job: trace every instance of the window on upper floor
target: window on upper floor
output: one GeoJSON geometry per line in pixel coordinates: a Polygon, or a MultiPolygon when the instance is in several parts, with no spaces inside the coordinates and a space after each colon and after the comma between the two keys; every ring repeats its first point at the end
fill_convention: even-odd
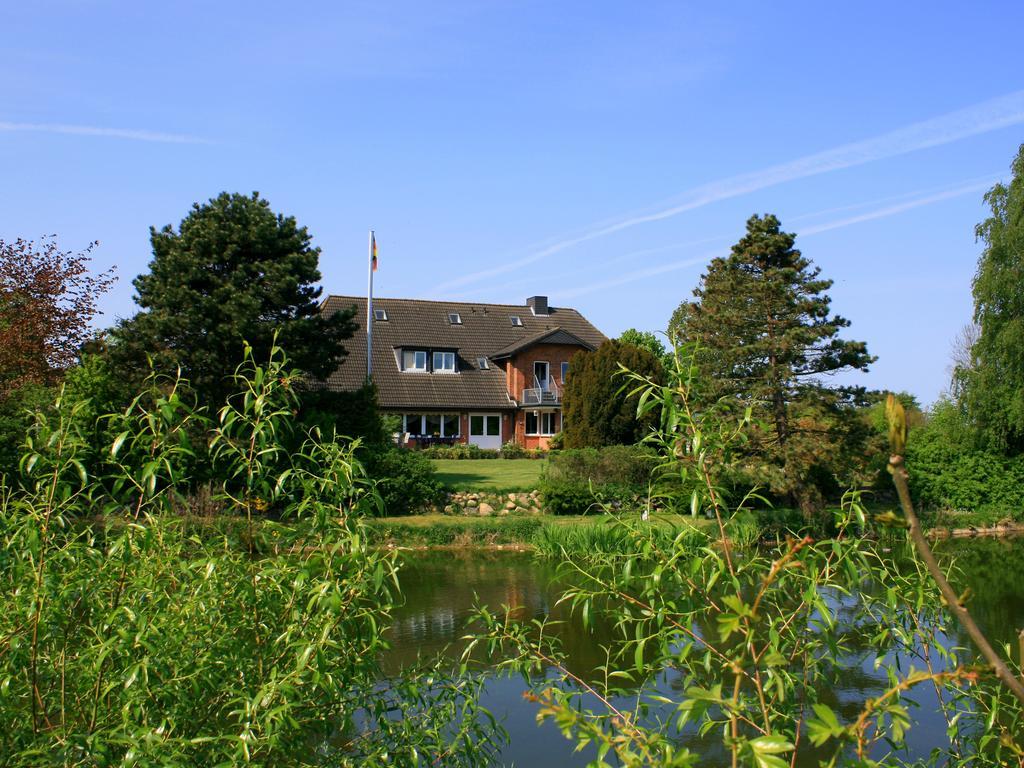
{"type": "Polygon", "coordinates": [[[479,370],[485,370],[489,369],[489,360],[485,357],[478,357],[477,359],[478,365],[479,370]]]}
{"type": "Polygon", "coordinates": [[[523,323],[520,316],[516,315],[510,316],[510,321],[512,325],[518,327],[522,327],[523,323]]]}
{"type": "Polygon", "coordinates": [[[561,364],[561,381],[564,386],[567,379],[568,374],[569,370],[569,362],[563,361],[561,364]]]}
{"type": "Polygon", "coordinates": [[[435,351],[433,354],[433,371],[436,373],[456,373],[456,356],[454,352],[449,352],[435,351]]]}
{"type": "Polygon", "coordinates": [[[462,324],[461,314],[457,312],[452,312],[448,314],[448,319],[450,324],[455,325],[462,324]]]}
{"type": "Polygon", "coordinates": [[[402,366],[404,371],[419,371],[426,372],[427,368],[427,352],[424,350],[414,350],[404,349],[402,355],[402,366]]]}
{"type": "Polygon", "coordinates": [[[373,313],[375,321],[387,321],[388,319],[386,311],[383,309],[374,309],[373,313]]]}

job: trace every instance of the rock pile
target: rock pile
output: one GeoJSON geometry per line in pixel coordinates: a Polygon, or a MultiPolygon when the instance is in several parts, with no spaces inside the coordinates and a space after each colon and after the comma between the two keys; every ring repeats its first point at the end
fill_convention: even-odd
{"type": "Polygon", "coordinates": [[[542,513],[542,502],[539,491],[535,490],[530,492],[513,492],[502,494],[483,492],[456,492],[448,494],[447,502],[442,509],[445,514],[455,515],[498,516],[511,515],[538,515],[542,513]]]}

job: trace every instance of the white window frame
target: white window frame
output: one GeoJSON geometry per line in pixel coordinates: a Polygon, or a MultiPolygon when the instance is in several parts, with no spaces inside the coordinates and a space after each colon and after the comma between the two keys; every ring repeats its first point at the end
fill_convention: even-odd
{"type": "Polygon", "coordinates": [[[551,366],[549,361],[543,360],[533,360],[533,370],[534,378],[540,385],[543,391],[550,391],[552,382],[551,373],[551,366]],[[542,383],[536,373],[538,363],[545,366],[546,374],[544,381],[542,383]]]}
{"type": "Polygon", "coordinates": [[[467,427],[470,440],[474,437],[498,437],[500,441],[502,434],[502,421],[501,414],[485,413],[470,413],[468,419],[467,427]],[[473,433],[473,421],[474,417],[480,419],[481,432],[477,433],[473,433]],[[490,423],[496,423],[498,430],[495,434],[489,434],[488,429],[490,423]]]}
{"type": "Polygon", "coordinates": [[[388,321],[386,310],[379,308],[375,308],[373,311],[375,321],[388,321]]]}
{"type": "Polygon", "coordinates": [[[427,363],[428,359],[426,350],[418,349],[402,349],[402,363],[404,371],[417,372],[427,372],[427,363]],[[410,352],[413,356],[413,367],[406,365],[405,355],[410,352]],[[422,358],[422,366],[416,364],[422,358]]]}
{"type": "Polygon", "coordinates": [[[521,317],[518,315],[510,315],[510,321],[513,327],[523,327],[523,323],[521,317]]]}
{"type": "Polygon", "coordinates": [[[434,373],[443,374],[452,374],[457,373],[456,353],[448,351],[434,351],[432,358],[432,369],[434,373]],[[440,367],[438,364],[439,355],[442,363],[440,367]],[[451,362],[450,368],[444,363],[451,362]]]}
{"type": "Polygon", "coordinates": [[[539,412],[535,411],[526,411],[524,417],[524,434],[527,436],[540,436],[538,431],[540,423],[539,412]],[[535,420],[536,425],[533,432],[530,431],[529,422],[531,414],[535,420]]]}
{"type": "Polygon", "coordinates": [[[555,429],[557,411],[535,411],[525,411],[526,415],[524,419],[524,433],[526,436],[549,437],[558,433],[555,429]],[[529,431],[529,418],[531,413],[536,420],[536,427],[535,431],[529,431]],[[546,428],[544,422],[548,421],[546,428]]]}
{"type": "Polygon", "coordinates": [[[448,312],[448,320],[451,325],[461,325],[462,321],[460,313],[456,311],[457,312],[448,312]]]}
{"type": "Polygon", "coordinates": [[[442,437],[454,437],[456,438],[461,437],[461,418],[460,414],[445,413],[447,414],[441,414],[442,420],[442,437]],[[445,418],[454,418],[456,426],[455,427],[456,431],[455,434],[448,434],[445,428],[445,418]]]}
{"type": "Polygon", "coordinates": [[[490,368],[488,359],[485,357],[478,357],[477,359],[478,365],[479,370],[487,370],[490,368]]]}
{"type": "Polygon", "coordinates": [[[555,428],[556,422],[556,417],[557,413],[554,411],[549,411],[540,413],[541,436],[552,436],[558,432],[555,428]],[[549,423],[546,431],[544,426],[545,416],[549,421],[549,423]]]}
{"type": "Polygon", "coordinates": [[[426,420],[428,416],[439,416],[441,421],[440,437],[454,437],[456,438],[461,436],[461,416],[457,413],[421,413],[419,414],[402,414],[403,431],[408,434],[416,437],[429,436],[426,431],[426,420]],[[448,434],[445,428],[445,418],[454,418],[456,425],[456,430],[455,434],[448,434]],[[416,416],[420,423],[411,429],[410,418],[416,416]]]}

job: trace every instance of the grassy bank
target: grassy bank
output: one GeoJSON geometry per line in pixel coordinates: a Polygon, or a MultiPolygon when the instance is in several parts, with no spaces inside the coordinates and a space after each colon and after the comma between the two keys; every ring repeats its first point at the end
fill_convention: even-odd
{"type": "MultiPolygon", "coordinates": [[[[589,548],[618,549],[617,533],[610,533],[614,517],[607,515],[554,517],[550,516],[482,518],[440,515],[420,515],[411,517],[371,519],[367,521],[375,544],[416,548],[438,546],[465,546],[469,547],[514,546],[556,552],[562,545],[573,551],[583,551],[589,548]]],[[[678,528],[704,528],[712,522],[678,515],[663,515],[652,518],[652,526],[667,534],[678,528]]]]}
{"type": "Polygon", "coordinates": [[[532,491],[538,487],[541,473],[546,461],[542,459],[435,459],[431,461],[438,474],[438,478],[447,489],[453,491],[494,491],[503,492],[532,491]]]}

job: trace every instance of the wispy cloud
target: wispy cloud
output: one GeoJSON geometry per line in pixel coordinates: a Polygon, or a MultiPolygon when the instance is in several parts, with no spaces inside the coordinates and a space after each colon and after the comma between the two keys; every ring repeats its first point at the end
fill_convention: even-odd
{"type": "MultiPolygon", "coordinates": [[[[624,262],[637,262],[655,254],[677,251],[682,251],[697,245],[704,245],[712,242],[729,240],[730,235],[718,235],[693,240],[637,250],[625,253],[597,263],[588,263],[588,269],[593,269],[597,267],[607,267],[624,262]]],[[[506,291],[511,288],[521,286],[535,286],[537,282],[536,274],[525,278],[501,281],[501,291],[506,291]]],[[[481,294],[478,289],[468,289],[463,291],[448,293],[446,298],[455,299],[477,297],[481,294]]],[[[562,280],[570,281],[579,277],[579,270],[559,275],[552,275],[545,278],[556,283],[562,280]]]]}
{"type": "MultiPolygon", "coordinates": [[[[926,194],[918,192],[919,196],[901,203],[890,205],[853,216],[837,219],[802,229],[798,234],[801,238],[899,214],[906,211],[988,189],[999,179],[1001,175],[995,175],[980,179],[974,179],[952,188],[926,194]]],[[[710,260],[728,253],[727,249],[717,249],[699,256],[663,264],[559,292],[560,296],[568,299],[583,295],[694,266],[707,264],[710,260]]],[[[810,218],[824,212],[799,217],[810,218]]]]}
{"type": "Polygon", "coordinates": [[[650,213],[631,216],[597,226],[583,233],[562,239],[520,259],[507,262],[499,266],[469,274],[438,286],[434,291],[441,292],[515,270],[572,247],[640,225],[664,220],[710,204],[788,182],[860,165],[950,143],[1024,122],[1024,89],[864,140],[847,144],[753,172],[737,175],[695,187],[650,213]]]}
{"type": "Polygon", "coordinates": [[[184,144],[208,144],[209,140],[189,135],[141,130],[49,123],[29,123],[0,121],[0,131],[49,133],[123,139],[139,141],[184,144]]]}
{"type": "Polygon", "coordinates": [[[961,186],[921,197],[849,217],[817,225],[813,225],[803,229],[799,234],[804,237],[864,222],[891,216],[913,209],[972,193],[989,189],[994,183],[1000,179],[1000,175],[994,175],[982,181],[974,181],[961,186]]]}

